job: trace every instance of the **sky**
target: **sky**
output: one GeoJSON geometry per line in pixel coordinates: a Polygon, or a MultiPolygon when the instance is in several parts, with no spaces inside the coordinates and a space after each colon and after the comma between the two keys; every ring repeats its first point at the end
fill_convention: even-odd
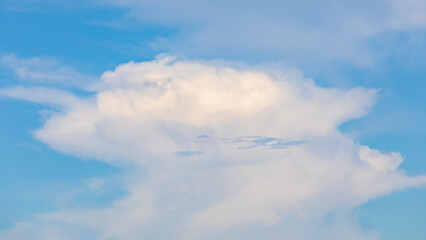
{"type": "Polygon", "coordinates": [[[320,1],[234,1],[68,0],[1,0],[0,8],[0,239],[68,240],[163,239],[215,239],[422,240],[426,237],[426,123],[426,2],[421,0],[320,1]]]}

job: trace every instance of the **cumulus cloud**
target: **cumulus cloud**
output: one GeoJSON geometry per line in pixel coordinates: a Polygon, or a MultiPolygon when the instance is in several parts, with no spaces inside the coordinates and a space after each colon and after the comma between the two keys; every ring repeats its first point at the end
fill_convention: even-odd
{"type": "MultiPolygon", "coordinates": [[[[378,233],[363,230],[351,214],[352,210],[370,200],[404,188],[422,186],[426,181],[424,176],[408,177],[397,168],[403,159],[399,153],[383,152],[360,145],[338,131],[338,126],[343,122],[366,115],[374,102],[376,90],[361,88],[344,90],[319,87],[312,81],[294,73],[264,71],[248,67],[238,67],[210,62],[182,61],[164,55],[153,61],[137,63],[132,62],[118,66],[114,71],[105,72],[95,85],[96,95],[91,97],[73,97],[73,101],[57,102],[64,107],[61,112],[52,115],[41,129],[35,132],[36,138],[61,152],[85,158],[95,158],[117,166],[128,165],[133,166],[134,171],[126,186],[128,195],[107,207],[82,210],[66,210],[39,215],[34,221],[17,224],[15,228],[0,234],[1,239],[24,239],[29,232],[33,239],[49,239],[46,234],[76,239],[280,239],[284,236],[293,239],[379,239],[378,233]]],[[[0,94],[42,103],[51,101],[35,97],[29,99],[23,90],[4,89],[0,94]]]]}

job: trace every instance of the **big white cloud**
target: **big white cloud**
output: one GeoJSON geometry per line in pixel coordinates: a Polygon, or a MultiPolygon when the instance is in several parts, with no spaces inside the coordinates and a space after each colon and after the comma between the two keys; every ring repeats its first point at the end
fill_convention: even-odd
{"type": "Polygon", "coordinates": [[[182,61],[163,56],[153,61],[120,65],[115,70],[104,73],[99,81],[90,87],[97,93],[90,97],[67,96],[66,101],[57,101],[60,91],[49,89],[2,89],[0,95],[59,105],[62,111],[53,113],[42,128],[34,133],[36,137],[58,151],[85,158],[95,158],[118,166],[133,165],[136,173],[127,184],[128,195],[108,207],[84,210],[67,210],[41,215],[35,221],[17,224],[15,228],[0,234],[1,239],[25,239],[31,232],[32,239],[139,239],[281,239],[285,236],[291,239],[378,239],[377,233],[364,231],[350,215],[351,210],[374,198],[408,187],[422,186],[426,181],[425,176],[409,177],[397,168],[403,159],[399,153],[386,153],[360,145],[338,131],[338,126],[348,120],[364,116],[373,104],[376,91],[362,88],[343,90],[321,87],[295,73],[280,73],[207,62],[182,61]]]}

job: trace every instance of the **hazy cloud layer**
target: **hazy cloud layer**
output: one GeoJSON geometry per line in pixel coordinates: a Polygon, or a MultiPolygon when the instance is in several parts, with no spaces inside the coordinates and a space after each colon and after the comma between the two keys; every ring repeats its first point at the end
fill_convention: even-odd
{"type": "Polygon", "coordinates": [[[283,59],[292,64],[309,66],[313,63],[322,64],[331,61],[349,62],[358,66],[368,66],[374,61],[374,52],[369,44],[370,40],[382,34],[424,30],[426,26],[426,6],[425,1],[417,0],[409,0],[337,1],[333,0],[321,1],[277,1],[273,0],[261,1],[201,1],[189,0],[183,1],[119,0],[104,0],[103,2],[126,8],[129,12],[126,17],[134,18],[145,24],[158,24],[174,27],[180,30],[180,34],[170,39],[159,39],[158,43],[153,45],[161,48],[161,44],[168,51],[173,51],[179,54],[194,56],[246,59],[260,58],[267,59],[283,59]]]}
{"type": "Polygon", "coordinates": [[[93,88],[98,92],[93,97],[79,97],[66,93],[66,101],[57,101],[59,90],[14,88],[1,90],[0,95],[42,103],[61,105],[62,112],[53,114],[35,134],[38,139],[59,151],[84,158],[95,158],[118,166],[129,165],[136,169],[127,182],[127,196],[104,208],[78,210],[74,209],[40,215],[34,221],[18,223],[14,228],[0,234],[1,239],[44,239],[281,239],[285,236],[291,239],[379,239],[379,233],[363,230],[352,216],[351,211],[369,200],[408,187],[420,187],[426,182],[426,177],[409,177],[397,168],[403,159],[399,153],[387,153],[360,145],[338,131],[337,127],[343,122],[366,115],[370,107],[374,104],[375,90],[360,88],[345,90],[318,87],[313,81],[290,72],[270,72],[209,62],[181,61],[163,56],[151,62],[129,63],[118,66],[114,71],[105,72],[93,88]]]}

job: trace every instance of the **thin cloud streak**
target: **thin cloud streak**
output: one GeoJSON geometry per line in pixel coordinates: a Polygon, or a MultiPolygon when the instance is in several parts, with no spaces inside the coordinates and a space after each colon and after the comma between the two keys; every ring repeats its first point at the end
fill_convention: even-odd
{"type": "Polygon", "coordinates": [[[0,66],[10,70],[18,77],[18,79],[26,83],[43,85],[44,86],[48,85],[61,86],[76,87],[89,90],[91,84],[97,79],[95,78],[84,74],[62,64],[54,58],[44,57],[19,58],[14,54],[5,54],[0,59],[0,66]]]}

